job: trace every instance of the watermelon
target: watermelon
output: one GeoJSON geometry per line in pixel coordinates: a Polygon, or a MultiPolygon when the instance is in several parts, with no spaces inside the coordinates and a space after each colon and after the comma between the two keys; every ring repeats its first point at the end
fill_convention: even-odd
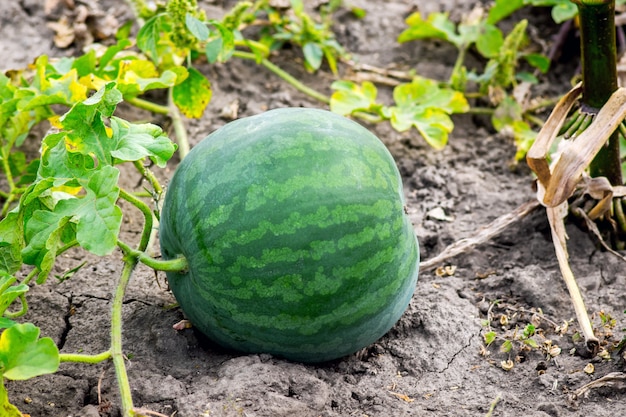
{"type": "Polygon", "coordinates": [[[160,240],[162,255],[165,259],[185,257],[189,265],[185,271],[167,273],[169,285],[181,308],[194,327],[220,345],[245,352],[268,353],[301,362],[321,362],[343,357],[375,342],[393,326],[407,308],[417,281],[419,257],[417,239],[405,211],[401,179],[393,158],[380,140],[358,123],[324,110],[286,107],[230,122],[197,144],[179,165],[169,184],[161,213],[160,240]]]}

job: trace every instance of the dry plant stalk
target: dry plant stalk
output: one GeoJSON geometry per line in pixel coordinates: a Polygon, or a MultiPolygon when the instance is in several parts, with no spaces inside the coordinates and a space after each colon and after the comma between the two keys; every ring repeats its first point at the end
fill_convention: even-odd
{"type": "Polygon", "coordinates": [[[537,199],[545,206],[550,224],[553,242],[563,278],[570,294],[581,330],[586,341],[588,350],[594,355],[597,351],[599,343],[593,332],[592,326],[581,293],[569,264],[566,242],[567,238],[564,221],[569,209],[568,199],[578,189],[599,201],[589,213],[589,218],[596,219],[607,213],[615,196],[623,195],[625,187],[613,187],[606,178],[587,178],[584,173],[595,156],[626,117],[626,89],[620,88],[614,92],[606,104],[598,113],[589,127],[576,138],[562,141],[554,161],[549,165],[548,158],[551,147],[567,117],[582,91],[580,82],[558,102],[527,155],[527,162],[538,178],[538,185],[537,199]]]}
{"type": "Polygon", "coordinates": [[[578,389],[572,394],[570,398],[572,401],[576,401],[581,398],[587,397],[590,390],[597,388],[604,387],[613,387],[626,388],[626,373],[620,372],[612,372],[596,380],[590,382],[586,384],[578,389]]]}
{"type": "Polygon", "coordinates": [[[486,226],[473,233],[471,237],[465,238],[457,241],[448,246],[438,255],[420,263],[420,271],[423,272],[436,268],[449,259],[472,249],[476,246],[484,243],[495,237],[505,230],[511,225],[517,222],[539,207],[539,202],[532,200],[522,204],[513,211],[499,217],[486,226]]]}

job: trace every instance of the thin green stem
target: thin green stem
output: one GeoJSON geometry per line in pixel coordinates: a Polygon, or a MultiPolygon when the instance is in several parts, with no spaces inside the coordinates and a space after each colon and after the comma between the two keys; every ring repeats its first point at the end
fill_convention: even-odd
{"type": "Polygon", "coordinates": [[[11,318],[16,318],[24,316],[28,311],[28,304],[24,294],[20,294],[19,299],[21,304],[21,308],[20,310],[16,312],[12,312],[6,311],[4,313],[4,317],[11,318]]]}
{"type": "Polygon", "coordinates": [[[24,284],[29,285],[30,281],[36,276],[37,276],[40,271],[39,268],[36,267],[32,269],[24,279],[22,282],[24,284]]]}
{"type": "Polygon", "coordinates": [[[122,312],[124,296],[129,282],[137,262],[136,258],[131,257],[125,259],[124,267],[120,276],[118,284],[116,288],[112,305],[110,337],[111,338],[110,355],[113,361],[117,381],[120,392],[121,410],[123,417],[130,417],[134,415],[133,411],[133,403],[130,385],[125,365],[125,358],[122,348],[122,312]]]}
{"type": "Polygon", "coordinates": [[[188,267],[188,261],[183,257],[167,260],[161,260],[153,258],[141,251],[133,249],[128,245],[122,241],[118,241],[117,244],[120,249],[125,253],[125,255],[136,259],[145,265],[158,271],[173,272],[180,272],[186,270],[188,267]]]}
{"type": "Polygon", "coordinates": [[[493,108],[481,107],[472,107],[468,110],[467,114],[484,115],[493,115],[494,111],[494,109],[493,108]]]}
{"type": "Polygon", "coordinates": [[[153,214],[149,206],[141,200],[137,198],[131,194],[120,188],[120,197],[133,205],[141,211],[144,216],[145,221],[139,245],[139,250],[144,251],[148,246],[150,242],[150,238],[152,230],[153,224],[153,214]]]}
{"type": "Polygon", "coordinates": [[[69,362],[80,363],[95,364],[111,359],[112,355],[110,350],[97,354],[93,355],[83,354],[60,354],[59,356],[60,362],[69,362]]]}
{"type": "Polygon", "coordinates": [[[159,114],[168,115],[170,110],[169,111],[169,107],[154,103],[150,101],[136,97],[134,98],[130,98],[125,100],[130,104],[138,108],[146,110],[155,113],[159,114]]]}
{"type": "Polygon", "coordinates": [[[532,123],[537,126],[543,126],[545,123],[545,121],[538,117],[531,114],[529,114],[525,113],[523,117],[532,123]]]}
{"type": "Polygon", "coordinates": [[[352,115],[360,119],[370,123],[379,123],[386,119],[380,116],[365,112],[360,111],[356,111],[352,113],[352,115]]]}
{"type": "Polygon", "coordinates": [[[263,66],[268,69],[291,85],[298,90],[317,100],[326,104],[330,103],[329,97],[305,85],[288,73],[264,58],[259,61],[257,56],[253,53],[237,50],[235,50],[232,56],[244,59],[251,60],[258,62],[263,66]]]}
{"type": "Polygon", "coordinates": [[[184,159],[189,152],[190,148],[187,132],[185,128],[184,123],[177,106],[174,102],[173,97],[173,88],[170,88],[168,92],[168,113],[170,118],[171,118],[176,136],[178,146],[179,146],[178,152],[181,160],[184,159]]]}
{"type": "Polygon", "coordinates": [[[163,189],[153,172],[149,169],[143,164],[143,160],[133,161],[134,165],[139,172],[150,184],[155,191],[159,195],[163,193],[163,189]]]}
{"type": "Polygon", "coordinates": [[[141,192],[136,192],[130,193],[137,198],[153,198],[154,196],[154,194],[148,191],[139,191],[141,192]]]}
{"type": "Polygon", "coordinates": [[[454,80],[459,78],[459,74],[458,73],[460,72],[463,65],[466,54],[467,48],[465,47],[460,47],[462,48],[458,48],[459,53],[458,54],[451,74],[449,79],[448,84],[452,85],[454,81],[454,80]]]}

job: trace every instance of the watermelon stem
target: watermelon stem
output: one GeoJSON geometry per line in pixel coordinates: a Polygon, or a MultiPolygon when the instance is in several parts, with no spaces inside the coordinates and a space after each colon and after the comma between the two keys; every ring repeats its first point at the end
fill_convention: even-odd
{"type": "Polygon", "coordinates": [[[156,259],[150,256],[145,252],[150,243],[154,221],[153,213],[148,205],[138,198],[122,189],[120,189],[120,197],[138,208],[144,216],[145,221],[138,249],[134,249],[122,241],[118,240],[117,245],[124,253],[128,261],[133,262],[140,262],[156,270],[171,272],[178,272],[186,270],[188,266],[187,260],[183,256],[169,260],[164,260],[156,259]]]}
{"type": "Polygon", "coordinates": [[[119,282],[116,288],[112,305],[110,335],[110,352],[113,362],[120,395],[121,409],[121,416],[126,417],[134,415],[133,408],[133,403],[129,380],[125,365],[126,358],[122,349],[122,309],[125,292],[133,272],[137,264],[137,259],[133,257],[126,257],[124,267],[120,276],[119,282]]]}
{"type": "Polygon", "coordinates": [[[151,234],[152,229],[154,220],[152,211],[148,205],[138,198],[122,189],[120,189],[120,197],[133,205],[141,211],[144,216],[145,221],[138,249],[143,252],[149,246],[151,234]]]}
{"type": "Polygon", "coordinates": [[[81,354],[63,353],[59,355],[60,362],[86,363],[91,364],[95,364],[111,359],[111,350],[106,351],[98,354],[93,355],[81,354]]]}
{"type": "Polygon", "coordinates": [[[163,189],[152,171],[147,168],[144,164],[144,160],[139,160],[132,162],[136,168],[140,173],[150,184],[153,188],[155,193],[159,196],[163,193],[163,189]]]}
{"type": "Polygon", "coordinates": [[[187,270],[188,266],[188,262],[183,256],[168,260],[156,259],[146,254],[145,252],[133,249],[122,241],[118,241],[117,244],[119,248],[123,251],[127,258],[134,259],[155,270],[167,272],[179,272],[187,270]]]}

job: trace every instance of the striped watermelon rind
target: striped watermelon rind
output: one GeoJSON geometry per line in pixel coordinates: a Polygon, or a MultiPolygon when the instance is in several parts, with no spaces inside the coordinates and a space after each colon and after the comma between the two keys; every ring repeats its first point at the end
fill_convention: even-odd
{"type": "Polygon", "coordinates": [[[169,185],[161,214],[160,239],[162,254],[166,260],[184,255],[189,265],[188,271],[167,273],[170,287],[186,316],[198,330],[223,346],[246,352],[266,352],[301,362],[321,362],[345,356],[373,343],[387,332],[401,316],[412,297],[418,276],[419,250],[413,228],[405,212],[401,178],[392,157],[382,142],[361,125],[330,112],[315,109],[287,108],[233,121],[213,133],[193,148],[177,169],[169,185]]]}

